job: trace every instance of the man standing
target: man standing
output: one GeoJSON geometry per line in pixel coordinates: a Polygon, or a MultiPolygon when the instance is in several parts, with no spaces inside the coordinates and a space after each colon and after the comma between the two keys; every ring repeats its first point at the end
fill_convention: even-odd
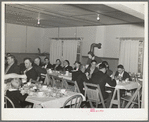
{"type": "Polygon", "coordinates": [[[13,55],[9,55],[8,57],[7,55],[7,62],[8,64],[5,70],[5,74],[16,73],[16,74],[20,74],[20,70],[18,66],[15,62],[15,57],[13,55]]]}

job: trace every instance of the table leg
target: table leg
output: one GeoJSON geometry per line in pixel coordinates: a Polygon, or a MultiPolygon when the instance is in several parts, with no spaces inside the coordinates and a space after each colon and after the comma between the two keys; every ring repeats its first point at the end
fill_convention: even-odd
{"type": "Polygon", "coordinates": [[[118,105],[118,108],[120,108],[120,90],[119,89],[115,89],[113,94],[109,108],[111,108],[113,104],[118,105]],[[115,100],[116,95],[117,97],[115,100]]]}
{"type": "Polygon", "coordinates": [[[117,94],[118,104],[118,108],[120,108],[120,89],[117,89],[117,94]]]}

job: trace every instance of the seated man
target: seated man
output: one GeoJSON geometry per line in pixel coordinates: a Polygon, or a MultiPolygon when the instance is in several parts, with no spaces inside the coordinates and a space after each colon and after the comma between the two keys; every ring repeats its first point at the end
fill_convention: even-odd
{"type": "Polygon", "coordinates": [[[62,68],[61,64],[61,60],[60,59],[56,59],[56,63],[54,65],[53,63],[53,68],[51,69],[58,71],[62,71],[63,68],[62,68]]]}
{"type": "Polygon", "coordinates": [[[92,60],[91,63],[91,65],[87,68],[85,72],[88,79],[90,79],[94,73],[98,72],[100,70],[96,67],[97,63],[96,60],[92,60]]]}
{"type": "Polygon", "coordinates": [[[107,108],[109,106],[111,97],[112,96],[108,95],[108,94],[105,89],[106,82],[107,83],[111,86],[115,87],[116,86],[116,82],[113,76],[111,79],[106,73],[105,75],[106,70],[106,66],[104,64],[100,64],[99,67],[99,71],[93,74],[92,77],[89,82],[95,84],[99,84],[100,88],[102,93],[103,99],[107,99],[107,108]]]}
{"type": "Polygon", "coordinates": [[[103,61],[102,63],[106,65],[106,75],[107,73],[110,77],[113,73],[113,71],[109,69],[109,65],[107,61],[103,61]]]}
{"type": "Polygon", "coordinates": [[[85,74],[85,66],[81,64],[80,66],[80,70],[78,72],[80,73],[78,73],[76,78],[75,79],[77,80],[75,80],[77,83],[80,91],[84,96],[84,90],[83,89],[84,87],[83,82],[87,82],[88,80],[85,74]]]}
{"type": "Polygon", "coordinates": [[[67,60],[65,60],[64,63],[63,71],[67,71],[71,72],[73,69],[70,65],[69,61],[67,60]]]}
{"type": "Polygon", "coordinates": [[[80,68],[81,63],[79,61],[75,61],[73,70],[72,71],[74,72],[79,70],[80,68]]]}
{"type": "Polygon", "coordinates": [[[50,64],[49,58],[46,57],[44,60],[45,64],[44,62],[44,65],[41,67],[47,69],[52,69],[53,68],[52,64],[50,64]]]}
{"type": "Polygon", "coordinates": [[[123,81],[127,80],[131,81],[132,80],[130,76],[125,70],[123,66],[124,65],[118,65],[117,68],[117,70],[115,74],[115,79],[120,81],[125,80],[123,81]]]}
{"type": "Polygon", "coordinates": [[[42,67],[41,58],[40,57],[36,57],[34,60],[34,64],[36,64],[38,66],[42,67]]]}
{"type": "Polygon", "coordinates": [[[30,79],[37,81],[39,81],[40,75],[35,69],[36,68],[33,68],[32,64],[32,60],[30,58],[26,58],[25,57],[24,62],[26,69],[24,72],[26,74],[27,78],[27,81],[28,83],[30,79]]]}
{"type": "Polygon", "coordinates": [[[7,66],[5,70],[5,74],[13,73],[20,74],[20,70],[18,66],[15,62],[15,57],[13,55],[9,55],[8,57],[7,55],[7,66]]]}

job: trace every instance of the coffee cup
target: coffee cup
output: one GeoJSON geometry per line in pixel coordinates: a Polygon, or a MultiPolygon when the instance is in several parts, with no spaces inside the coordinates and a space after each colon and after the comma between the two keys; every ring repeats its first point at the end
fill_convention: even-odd
{"type": "Polygon", "coordinates": [[[47,89],[47,87],[48,86],[44,85],[43,84],[42,89],[47,89]]]}
{"type": "Polygon", "coordinates": [[[66,71],[66,74],[64,75],[68,76],[69,75],[69,71],[66,71]]]}

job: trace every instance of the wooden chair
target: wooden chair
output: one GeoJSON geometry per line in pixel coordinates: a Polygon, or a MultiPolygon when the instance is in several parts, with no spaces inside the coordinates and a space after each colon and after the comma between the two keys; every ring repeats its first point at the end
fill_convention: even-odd
{"type": "Polygon", "coordinates": [[[83,97],[80,95],[76,95],[74,96],[73,96],[66,100],[66,101],[63,106],[63,108],[80,108],[80,106],[83,100],[83,97]]]}
{"type": "Polygon", "coordinates": [[[4,96],[4,108],[8,108],[8,103],[10,105],[9,108],[14,108],[15,108],[15,107],[12,101],[6,96],[4,96]],[[12,107],[10,107],[10,106],[11,106],[12,107]]]}
{"type": "Polygon", "coordinates": [[[68,89],[74,92],[80,93],[80,90],[76,81],[74,81],[63,79],[63,88],[68,89]]]}
{"type": "Polygon", "coordinates": [[[107,108],[105,106],[104,100],[102,95],[101,90],[99,86],[99,85],[88,83],[84,82],[83,85],[84,83],[85,93],[85,97],[87,97],[91,107],[94,108],[94,107],[97,108],[99,104],[102,104],[103,108],[107,108]],[[93,104],[94,102],[96,105],[95,107],[93,104]]]}
{"type": "Polygon", "coordinates": [[[63,84],[62,82],[62,78],[60,78],[56,76],[51,76],[52,82],[52,87],[62,88],[63,84]]]}
{"type": "Polygon", "coordinates": [[[130,96],[126,95],[126,96],[121,98],[122,102],[122,108],[133,108],[135,104],[136,106],[137,104],[138,108],[141,108],[141,101],[142,87],[140,84],[139,86],[133,94],[134,95],[130,96]],[[125,107],[125,105],[126,101],[127,103],[125,107]]]}

